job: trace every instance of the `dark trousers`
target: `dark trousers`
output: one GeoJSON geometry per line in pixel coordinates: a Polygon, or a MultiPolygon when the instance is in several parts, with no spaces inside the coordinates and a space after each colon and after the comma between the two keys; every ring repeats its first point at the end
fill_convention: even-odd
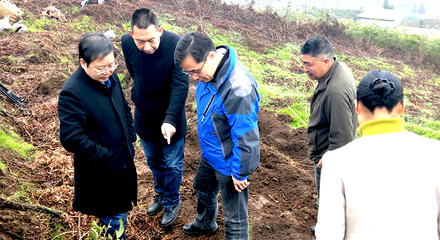
{"type": "Polygon", "coordinates": [[[172,207],[178,205],[180,198],[180,188],[182,180],[183,170],[184,149],[185,139],[183,136],[180,140],[170,145],[158,145],[152,142],[148,142],[141,139],[141,142],[148,165],[154,176],[154,189],[156,193],[163,194],[164,197],[162,202],[165,207],[172,207]]]}
{"type": "Polygon", "coordinates": [[[316,186],[317,194],[317,207],[319,208],[320,191],[320,182],[321,174],[321,170],[318,168],[316,163],[314,163],[314,170],[316,186]]]}
{"type": "Polygon", "coordinates": [[[246,240],[249,238],[248,227],[249,227],[248,214],[248,201],[249,195],[248,188],[244,189],[240,193],[235,190],[232,177],[223,175],[218,172],[202,157],[201,158],[194,181],[193,186],[197,193],[198,200],[197,205],[197,214],[195,224],[198,227],[205,230],[212,230],[217,228],[216,220],[218,212],[218,192],[221,192],[223,208],[225,229],[225,239],[246,240]]]}

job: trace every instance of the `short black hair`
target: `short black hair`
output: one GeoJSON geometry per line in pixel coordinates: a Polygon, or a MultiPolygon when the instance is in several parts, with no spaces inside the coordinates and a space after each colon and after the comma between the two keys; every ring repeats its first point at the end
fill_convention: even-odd
{"type": "Polygon", "coordinates": [[[142,8],[134,11],[131,18],[131,30],[133,31],[134,26],[138,27],[140,29],[147,29],[149,26],[154,25],[157,31],[159,28],[159,21],[156,15],[152,10],[146,8],[142,8]]]}
{"type": "Polygon", "coordinates": [[[331,60],[333,60],[333,56],[334,56],[332,45],[329,40],[325,37],[321,36],[313,36],[307,40],[301,48],[300,52],[302,53],[300,54],[305,54],[309,55],[314,58],[320,55],[323,55],[331,60]]]}
{"type": "Polygon", "coordinates": [[[394,74],[388,71],[377,70],[373,70],[366,75],[361,79],[357,89],[356,99],[359,101],[372,112],[378,107],[384,107],[390,112],[398,103],[402,102],[404,97],[402,85],[400,79],[394,74]]]}
{"type": "Polygon", "coordinates": [[[196,63],[199,63],[205,60],[209,52],[216,51],[215,46],[213,42],[209,37],[204,34],[200,32],[191,32],[193,33],[188,33],[183,36],[178,42],[175,50],[174,55],[175,64],[180,64],[189,54],[193,57],[196,63]]]}
{"type": "Polygon", "coordinates": [[[116,49],[113,44],[109,38],[105,36],[102,32],[97,32],[95,33],[88,33],[82,36],[78,47],[79,51],[79,59],[83,59],[86,63],[88,67],[91,62],[92,62],[98,59],[102,59],[113,52],[115,59],[117,55],[116,49]]]}

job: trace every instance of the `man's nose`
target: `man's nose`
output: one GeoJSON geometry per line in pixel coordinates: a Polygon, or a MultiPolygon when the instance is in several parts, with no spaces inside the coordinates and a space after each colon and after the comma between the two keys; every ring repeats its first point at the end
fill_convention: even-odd
{"type": "Polygon", "coordinates": [[[144,49],[145,50],[150,50],[151,48],[152,47],[148,44],[145,44],[144,49]]]}
{"type": "Polygon", "coordinates": [[[191,77],[194,78],[192,79],[197,81],[198,80],[200,76],[197,74],[192,74],[191,77]]]}

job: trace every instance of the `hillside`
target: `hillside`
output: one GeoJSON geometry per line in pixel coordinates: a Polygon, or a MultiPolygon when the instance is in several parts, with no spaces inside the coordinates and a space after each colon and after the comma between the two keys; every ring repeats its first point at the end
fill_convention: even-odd
{"type": "MultiPolygon", "coordinates": [[[[132,12],[139,7],[149,7],[157,12],[162,25],[167,29],[181,35],[188,31],[201,31],[211,36],[222,36],[215,43],[230,44],[237,48],[239,57],[251,71],[257,73],[259,64],[263,62],[284,69],[290,76],[280,78],[268,69],[253,75],[258,79],[262,95],[262,108],[259,114],[259,125],[261,141],[261,164],[251,177],[249,209],[251,239],[309,239],[310,227],[316,223],[316,196],[312,162],[308,159],[306,131],[305,127],[293,128],[285,124],[293,121],[291,114],[283,114],[278,111],[294,104],[306,105],[307,96],[311,96],[315,83],[304,78],[298,60],[299,55],[297,48],[289,52],[296,57],[280,60],[276,57],[257,60],[248,56],[247,50],[262,56],[290,44],[298,47],[309,37],[315,35],[326,35],[333,44],[337,54],[352,70],[357,81],[368,71],[378,68],[394,69],[401,77],[409,104],[406,119],[417,123],[419,118],[440,120],[440,82],[436,83],[436,73],[440,72],[433,64],[425,62],[408,52],[400,52],[377,46],[370,42],[357,40],[344,32],[344,26],[329,18],[327,23],[302,21],[286,22],[276,13],[255,11],[251,8],[242,9],[237,6],[204,0],[196,1],[166,0],[107,0],[101,5],[90,4],[80,9],[80,0],[14,0],[18,7],[25,10],[24,21],[34,31],[1,33],[0,38],[0,82],[25,100],[26,108],[20,108],[4,99],[0,100],[2,112],[0,123],[1,133],[22,147],[24,141],[33,146],[25,146],[20,153],[2,138],[0,153],[0,196],[11,201],[47,207],[63,212],[61,219],[46,213],[14,210],[0,207],[0,239],[79,239],[90,230],[93,217],[78,214],[71,209],[73,194],[73,170],[72,155],[63,149],[59,141],[59,124],[57,116],[57,98],[64,82],[76,68],[78,64],[77,50],[79,39],[85,32],[115,30],[116,34],[115,45],[120,52],[120,38],[127,30],[132,12]],[[302,97],[281,98],[266,93],[268,86],[300,89],[302,97]],[[40,12],[53,3],[68,19],[61,22],[44,18],[40,12]],[[285,80],[292,76],[297,81],[291,82],[285,80]]],[[[139,205],[129,214],[127,236],[131,239],[224,239],[221,204],[218,220],[219,228],[215,233],[198,237],[191,237],[183,233],[182,225],[193,220],[196,212],[196,195],[192,185],[200,155],[195,117],[195,82],[191,81],[186,108],[188,127],[181,194],[182,206],[178,219],[172,228],[165,230],[159,229],[160,217],[148,217],[145,212],[154,197],[152,172],[148,169],[139,141],[135,145],[136,152],[135,159],[139,180],[139,205]]],[[[121,53],[117,59],[120,64],[116,71],[121,80],[128,101],[132,84],[121,53]]],[[[129,101],[133,111],[135,105],[129,101]]]]}

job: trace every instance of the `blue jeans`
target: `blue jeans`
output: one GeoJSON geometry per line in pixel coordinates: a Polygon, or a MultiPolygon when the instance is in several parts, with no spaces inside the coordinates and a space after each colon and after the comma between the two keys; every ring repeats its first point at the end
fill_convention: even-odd
{"type": "Polygon", "coordinates": [[[321,174],[321,170],[318,168],[316,163],[314,163],[314,170],[315,178],[317,193],[317,207],[319,208],[320,189],[320,182],[321,174]]]}
{"type": "Polygon", "coordinates": [[[148,165],[154,176],[154,189],[156,193],[164,195],[163,202],[162,202],[165,207],[172,207],[178,205],[180,198],[180,194],[179,192],[182,180],[185,137],[183,137],[179,140],[171,145],[166,145],[156,144],[152,142],[147,142],[141,139],[141,142],[148,165]]]}
{"type": "Polygon", "coordinates": [[[225,239],[246,240],[249,238],[248,226],[249,228],[248,213],[248,205],[249,191],[247,187],[239,193],[235,189],[233,182],[232,177],[223,175],[218,172],[202,157],[201,158],[194,181],[193,186],[197,193],[198,200],[197,203],[197,213],[195,222],[195,226],[204,230],[213,230],[217,228],[216,220],[218,212],[218,192],[221,192],[223,208],[225,229],[225,239]]]}
{"type": "Polygon", "coordinates": [[[105,217],[101,217],[100,219],[101,223],[107,226],[108,226],[107,235],[113,236],[115,233],[115,231],[119,230],[120,225],[119,220],[120,219],[124,220],[123,221],[123,223],[124,231],[122,235],[119,239],[121,239],[125,240],[126,238],[125,232],[127,220],[127,212],[123,213],[120,213],[113,216],[105,217]]]}

